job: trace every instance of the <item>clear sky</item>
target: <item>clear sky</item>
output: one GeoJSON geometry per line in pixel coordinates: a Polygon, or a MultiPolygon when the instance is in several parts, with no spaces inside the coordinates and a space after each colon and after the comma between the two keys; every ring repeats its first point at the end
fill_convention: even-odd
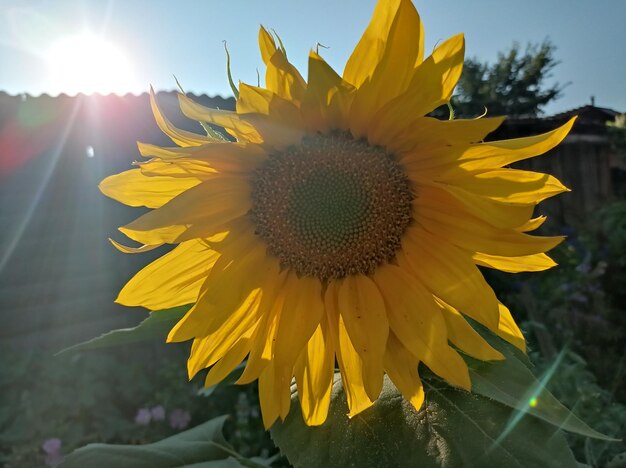
{"type": "MultiPolygon", "coordinates": [[[[256,84],[256,71],[262,64],[256,43],[259,24],[275,29],[285,44],[290,58],[306,77],[307,51],[319,42],[329,47],[320,51],[339,72],[370,18],[376,0],[203,0],[0,0],[0,89],[13,94],[25,92],[32,94],[86,91],[141,93],[152,83],[157,89],[175,89],[174,73],[189,92],[230,95],[225,73],[225,57],[222,41],[228,41],[234,79],[256,84]]],[[[561,63],[554,71],[552,80],[569,84],[562,98],[549,106],[545,111],[552,113],[587,104],[593,94],[598,105],[626,112],[626,0],[414,0],[426,28],[426,47],[429,51],[438,42],[458,32],[465,32],[467,56],[494,61],[498,51],[509,49],[513,42],[539,42],[548,37],[557,45],[557,56],[561,63]]]]}

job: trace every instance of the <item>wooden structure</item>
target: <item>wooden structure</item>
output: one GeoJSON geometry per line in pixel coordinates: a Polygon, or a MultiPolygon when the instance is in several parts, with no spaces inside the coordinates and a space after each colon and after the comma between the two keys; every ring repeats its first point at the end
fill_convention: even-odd
{"type": "Polygon", "coordinates": [[[576,228],[583,226],[591,214],[614,198],[619,187],[614,187],[624,168],[618,155],[612,152],[607,130],[607,123],[613,121],[619,113],[613,110],[588,105],[546,118],[527,118],[509,119],[487,139],[502,139],[529,136],[550,131],[563,124],[574,116],[579,116],[571,132],[560,145],[545,155],[523,161],[515,164],[516,168],[548,173],[557,177],[572,191],[542,202],[537,209],[538,213],[547,215],[552,219],[547,227],[553,231],[564,225],[576,228]]]}

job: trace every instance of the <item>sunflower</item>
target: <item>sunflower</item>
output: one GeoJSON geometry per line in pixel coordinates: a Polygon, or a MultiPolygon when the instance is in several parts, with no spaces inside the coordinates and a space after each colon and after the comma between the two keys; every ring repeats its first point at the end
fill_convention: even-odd
{"type": "Polygon", "coordinates": [[[505,359],[470,326],[468,316],[523,351],[526,344],[508,309],[499,302],[477,266],[512,272],[544,270],[556,265],[545,253],[563,239],[528,235],[546,219],[532,216],[535,204],[567,189],[551,175],[506,168],[511,163],[547,152],[565,137],[574,121],[540,136],[500,141],[482,141],[504,121],[500,118],[438,120],[427,115],[449,101],[463,66],[464,38],[461,34],[444,41],[425,60],[422,23],[409,0],[379,0],[370,23],[339,76],[317,52],[310,51],[307,81],[292,65],[280,40],[261,27],[259,34],[260,51],[266,67],[265,88],[239,83],[235,112],[206,108],[179,93],[180,111],[189,118],[201,122],[206,131],[201,135],[175,128],[162,113],[152,90],[150,99],[157,124],[178,146],[165,148],[139,143],[140,155],[150,158],[131,170],[108,178],[99,185],[103,193],[125,204],[153,209],[119,230],[143,246],[134,248],[115,243],[124,252],[142,252],[168,243],[178,246],[136,274],[119,293],[118,303],[156,310],[187,304],[195,304],[169,333],[168,342],[193,340],[188,365],[189,377],[208,367],[207,387],[222,380],[247,358],[239,384],[257,380],[264,424],[267,428],[290,411],[290,384],[295,376],[303,418],[310,425],[321,425],[327,417],[336,361],[342,378],[351,417],[366,409],[379,397],[385,372],[417,410],[425,398],[417,366],[422,363],[454,387],[472,389],[463,353],[481,360],[505,359]]]}

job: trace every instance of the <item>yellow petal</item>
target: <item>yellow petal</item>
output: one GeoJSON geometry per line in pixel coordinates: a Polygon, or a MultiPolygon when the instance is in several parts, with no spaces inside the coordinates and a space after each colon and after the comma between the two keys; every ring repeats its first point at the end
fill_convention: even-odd
{"type": "Polygon", "coordinates": [[[173,142],[182,147],[202,145],[214,141],[212,138],[176,128],[165,116],[159,107],[154,90],[151,85],[150,90],[150,103],[157,125],[167,136],[171,138],[173,142]]]}
{"type": "Polygon", "coordinates": [[[424,362],[434,373],[446,380],[449,384],[470,391],[471,389],[471,381],[467,365],[459,353],[446,344],[439,348],[439,353],[437,359],[432,359],[424,362]]]}
{"type": "Polygon", "coordinates": [[[288,61],[286,56],[282,50],[278,49],[272,55],[266,64],[267,68],[266,73],[266,88],[284,99],[298,104],[301,100],[306,90],[306,83],[296,68],[288,61]]]}
{"type": "Polygon", "coordinates": [[[179,94],[178,97],[181,110],[184,115],[191,119],[216,125],[225,129],[240,142],[262,143],[263,139],[253,125],[241,119],[239,115],[235,112],[209,108],[201,105],[195,102],[183,94],[179,94]]]}
{"type": "Polygon", "coordinates": [[[414,203],[417,212],[421,213],[427,217],[429,212],[444,213],[460,221],[468,217],[476,217],[494,227],[504,229],[517,228],[527,222],[533,214],[534,204],[522,205],[513,205],[474,194],[455,186],[435,183],[429,186],[421,184],[418,190],[418,198],[414,203]]]}
{"type": "Polygon", "coordinates": [[[319,325],[324,313],[324,307],[321,282],[317,278],[309,277],[298,277],[292,271],[287,278],[285,286],[285,300],[281,314],[276,335],[276,341],[274,345],[274,359],[279,367],[292,369],[299,355],[319,325]]]}
{"type": "Polygon", "coordinates": [[[106,178],[98,186],[101,192],[105,195],[127,205],[136,207],[143,206],[150,208],[156,208],[160,207],[175,197],[189,189],[201,183],[200,179],[192,177],[184,178],[162,177],[159,176],[149,177],[143,174],[140,169],[133,169],[106,178]]]}
{"type": "Polygon", "coordinates": [[[163,245],[163,244],[146,245],[142,245],[138,247],[132,247],[123,245],[110,238],[108,239],[116,249],[124,253],[131,254],[142,253],[150,251],[155,249],[163,245]]]}
{"type": "Polygon", "coordinates": [[[326,419],[329,407],[335,367],[334,350],[325,316],[299,357],[295,370],[295,374],[303,418],[308,426],[315,426],[323,424],[326,419]]]}
{"type": "Polygon", "coordinates": [[[236,105],[238,114],[255,113],[270,115],[278,120],[288,123],[294,119],[299,120],[300,118],[298,107],[291,102],[280,97],[271,91],[263,88],[240,83],[239,90],[240,94],[236,105]]]}
{"type": "Polygon", "coordinates": [[[168,342],[184,341],[192,338],[205,336],[218,330],[251,296],[257,288],[262,288],[267,278],[275,278],[278,274],[278,266],[276,261],[265,256],[264,247],[257,244],[247,245],[241,241],[234,244],[239,247],[240,258],[233,259],[231,255],[223,253],[213,266],[206,280],[201,287],[199,297],[194,307],[173,327],[168,336],[168,342]]]}
{"type": "Polygon", "coordinates": [[[259,377],[258,387],[261,410],[262,417],[265,429],[268,430],[274,423],[278,419],[280,411],[280,403],[277,398],[278,394],[274,388],[275,384],[274,375],[273,364],[270,363],[264,370],[259,377]]]}
{"type": "Polygon", "coordinates": [[[212,167],[205,161],[196,160],[187,158],[174,160],[165,160],[158,158],[153,158],[147,161],[134,162],[133,164],[139,169],[144,176],[151,177],[195,178],[199,180],[205,180],[213,177],[218,171],[212,167]]]}
{"type": "Polygon", "coordinates": [[[526,344],[525,339],[521,331],[515,322],[508,308],[501,303],[499,304],[500,320],[497,335],[518,348],[523,352],[526,352],[526,344]]]}
{"type": "Polygon", "coordinates": [[[412,3],[408,0],[401,0],[396,11],[385,42],[385,47],[378,63],[368,79],[357,89],[351,109],[351,128],[353,135],[358,136],[366,135],[378,109],[404,91],[411,80],[413,76],[415,65],[423,51],[423,44],[420,40],[422,27],[419,16],[412,3]]]}
{"type": "Polygon", "coordinates": [[[398,266],[389,264],[380,266],[376,271],[373,279],[380,290],[385,301],[390,328],[403,345],[416,356],[426,361],[437,355],[437,350],[440,345],[446,342],[446,327],[439,308],[436,304],[433,296],[421,286],[416,278],[398,266]]]}
{"type": "Polygon", "coordinates": [[[316,53],[311,51],[309,55],[308,78],[308,86],[301,105],[301,112],[309,130],[322,132],[334,129],[347,129],[346,121],[354,88],[346,82],[316,53]]]}
{"type": "Polygon", "coordinates": [[[205,238],[206,242],[211,245],[211,248],[219,252],[221,256],[218,260],[218,266],[220,271],[224,270],[234,261],[243,257],[243,253],[252,250],[260,245],[258,236],[255,233],[255,227],[252,220],[247,216],[243,216],[230,223],[223,232],[209,238],[205,238]]]}
{"type": "Polygon", "coordinates": [[[372,74],[374,70],[379,63],[385,50],[387,38],[397,11],[402,0],[379,0],[376,6],[371,20],[359,42],[352,53],[346,64],[343,75],[344,79],[356,87],[360,87],[372,74]]]}
{"type": "Polygon", "coordinates": [[[273,281],[275,288],[273,296],[268,296],[270,301],[267,306],[267,310],[253,337],[253,344],[243,373],[236,383],[239,384],[247,384],[257,379],[261,373],[270,362],[273,356],[274,345],[276,336],[276,332],[284,302],[284,294],[279,293],[282,289],[287,275],[285,271],[282,271],[277,279],[273,281]]]}
{"type": "Polygon", "coordinates": [[[288,413],[291,401],[290,396],[290,381],[284,381],[279,372],[276,372],[275,366],[275,362],[271,362],[264,370],[259,377],[259,398],[261,406],[261,411],[264,424],[266,430],[270,428],[277,418],[288,413]]]}
{"type": "Polygon", "coordinates": [[[344,82],[345,83],[331,91],[331,99],[328,111],[329,124],[331,124],[333,129],[348,131],[350,126],[349,121],[349,111],[351,107],[354,96],[355,88],[344,82]]]}
{"type": "Polygon", "coordinates": [[[405,398],[412,404],[416,411],[420,410],[424,401],[424,389],[417,370],[419,361],[416,357],[407,351],[393,333],[390,333],[384,358],[384,362],[385,370],[394,384],[405,398]]]}
{"type": "Polygon", "coordinates": [[[205,380],[205,387],[209,387],[217,384],[227,377],[243,360],[250,350],[250,339],[248,335],[252,333],[250,330],[246,335],[240,338],[228,351],[209,371],[205,380]]]}
{"type": "Polygon", "coordinates": [[[233,243],[232,247],[238,247],[236,255],[228,250],[222,251],[220,257],[212,268],[206,282],[200,287],[201,299],[205,304],[205,315],[200,325],[186,327],[190,332],[195,331],[197,337],[210,333],[220,328],[234,310],[241,306],[244,302],[255,289],[267,287],[270,281],[279,277],[280,266],[275,258],[268,256],[264,244],[255,239],[247,242],[244,238],[233,243]]]}
{"type": "Polygon", "coordinates": [[[501,360],[505,359],[501,353],[490,346],[471,326],[459,312],[454,308],[442,301],[437,301],[442,309],[448,332],[448,339],[457,347],[467,354],[477,359],[485,361],[494,360],[501,360]]]}
{"type": "Polygon", "coordinates": [[[366,392],[363,377],[363,362],[359,354],[355,349],[346,330],[344,321],[338,311],[337,296],[337,292],[338,286],[337,282],[331,282],[327,288],[325,296],[325,303],[329,326],[335,349],[349,408],[349,417],[353,417],[373,405],[373,400],[371,400],[366,392]]]}
{"type": "Polygon", "coordinates": [[[472,193],[498,201],[515,204],[536,204],[547,198],[569,190],[557,179],[551,175],[535,172],[512,169],[497,169],[470,175],[450,182],[454,185],[472,193]]]}
{"type": "Polygon", "coordinates": [[[375,278],[376,283],[383,293],[386,302],[391,326],[395,336],[402,344],[417,360],[422,361],[432,370],[453,385],[468,389],[470,385],[467,367],[461,357],[447,345],[447,329],[439,307],[435,304],[435,299],[415,278],[401,268],[389,264],[377,271],[375,278]]]}
{"type": "Polygon", "coordinates": [[[123,288],[115,301],[126,306],[141,306],[153,310],[164,309],[192,303],[196,301],[202,284],[205,280],[210,270],[215,263],[219,255],[198,239],[182,243],[170,252],[159,258],[138,272],[123,288]]]}
{"type": "MultiPolygon", "coordinates": [[[[400,154],[400,160],[405,165],[418,177],[425,180],[450,181],[468,176],[473,172],[486,171],[503,167],[518,161],[543,154],[558,145],[567,134],[574,122],[575,117],[563,126],[551,132],[531,137],[464,145],[431,147],[418,153],[400,154]]],[[[381,117],[380,122],[386,122],[381,117]]]]}
{"type": "Polygon", "coordinates": [[[143,174],[168,175],[175,177],[194,176],[200,178],[207,178],[216,172],[250,172],[267,158],[267,152],[258,145],[241,143],[223,142],[213,143],[203,146],[184,148],[175,147],[171,148],[162,147],[138,142],[139,151],[142,156],[158,158],[138,164],[143,174]]]}
{"type": "Polygon", "coordinates": [[[512,273],[544,271],[557,265],[550,257],[543,253],[531,255],[514,257],[506,257],[490,255],[482,253],[474,253],[472,256],[476,264],[512,273]]]}
{"type": "Polygon", "coordinates": [[[553,248],[563,240],[562,236],[550,237],[531,236],[512,229],[503,229],[495,227],[480,219],[467,213],[456,212],[452,213],[442,212],[432,205],[421,204],[416,206],[416,218],[424,228],[441,239],[473,252],[481,252],[493,255],[506,256],[522,256],[545,252],[553,248]]]}
{"type": "Polygon", "coordinates": [[[189,230],[184,226],[178,225],[174,225],[146,231],[137,231],[123,227],[118,228],[118,230],[134,241],[146,244],[152,244],[177,243],[200,237],[200,235],[196,236],[184,236],[189,230]]]}
{"type": "MultiPolygon", "coordinates": [[[[401,163],[409,169],[420,171],[424,171],[428,174],[424,178],[439,180],[441,179],[441,174],[452,169],[456,170],[455,174],[461,171],[458,167],[458,163],[459,159],[465,151],[472,146],[467,142],[463,143],[455,139],[455,143],[431,144],[427,141],[416,150],[409,149],[405,152],[398,152],[398,158],[401,163]]],[[[417,122],[428,118],[426,117],[419,117],[417,122]]],[[[463,170],[462,175],[469,173],[469,171],[463,170]]],[[[394,144],[392,140],[386,144],[394,144]]],[[[433,135],[436,139],[440,137],[433,135]]]]}
{"type": "Polygon", "coordinates": [[[237,109],[239,114],[245,117],[246,121],[252,124],[260,134],[265,146],[281,150],[293,144],[299,143],[304,135],[304,125],[299,108],[292,103],[265,89],[242,84],[240,86],[240,94],[237,103],[237,109]]]}
{"type": "Polygon", "coordinates": [[[343,320],[351,342],[363,361],[363,377],[366,392],[371,400],[377,399],[383,384],[383,367],[382,363],[389,329],[386,308],[380,293],[373,281],[366,276],[360,275],[349,276],[342,280],[338,292],[338,310],[343,320]]]}
{"type": "Polygon", "coordinates": [[[546,221],[547,217],[543,215],[532,219],[515,229],[521,232],[529,232],[537,229],[546,221]]]}
{"type": "Polygon", "coordinates": [[[369,133],[369,141],[375,144],[384,145],[396,154],[401,154],[401,158],[406,161],[419,160],[428,156],[430,149],[453,145],[467,145],[481,141],[490,133],[500,126],[505,117],[469,119],[439,120],[429,117],[419,117],[411,122],[401,121],[395,126],[387,125],[382,122],[376,121],[383,125],[375,125],[369,133]]]}
{"type": "Polygon", "coordinates": [[[479,321],[495,332],[498,326],[498,311],[497,300],[493,291],[486,282],[468,254],[453,246],[440,240],[420,228],[409,228],[404,237],[400,256],[407,261],[416,276],[427,289],[434,295],[442,299],[465,314],[479,321]]]}
{"type": "Polygon", "coordinates": [[[263,140],[263,146],[270,151],[282,151],[290,146],[299,144],[305,135],[305,131],[304,124],[299,114],[292,120],[288,122],[284,120],[282,121],[271,116],[267,116],[262,114],[245,114],[246,120],[253,125],[263,140]]]}
{"type": "Polygon", "coordinates": [[[118,229],[132,239],[146,244],[167,243],[173,243],[200,237],[208,237],[218,232],[229,222],[247,213],[251,205],[249,190],[250,183],[246,177],[230,176],[222,176],[205,182],[185,191],[162,206],[145,214],[127,225],[118,229]]]}
{"type": "MultiPolygon", "coordinates": [[[[263,292],[260,288],[252,292],[240,307],[231,314],[217,330],[205,336],[200,336],[194,340],[188,362],[188,371],[190,380],[199,371],[214,364],[219,360],[225,357],[231,348],[235,347],[238,342],[245,338],[248,342],[264,312],[259,308],[263,292]]],[[[242,361],[243,357],[235,365],[242,361]]]]}
{"type": "Polygon", "coordinates": [[[487,169],[496,169],[531,157],[538,156],[545,153],[559,144],[569,132],[577,117],[573,117],[564,125],[550,132],[536,136],[506,140],[495,141],[473,145],[461,156],[460,167],[468,171],[487,169]]]}
{"type": "Polygon", "coordinates": [[[429,58],[416,68],[412,78],[405,92],[389,102],[378,112],[375,118],[378,135],[382,135],[407,122],[411,122],[440,106],[448,102],[462,71],[464,56],[464,36],[460,34],[447,40],[438,47],[429,58]]]}
{"type": "Polygon", "coordinates": [[[267,64],[270,60],[273,55],[277,50],[277,48],[274,39],[267,31],[262,25],[259,30],[258,38],[261,55],[264,63],[267,64]]]}

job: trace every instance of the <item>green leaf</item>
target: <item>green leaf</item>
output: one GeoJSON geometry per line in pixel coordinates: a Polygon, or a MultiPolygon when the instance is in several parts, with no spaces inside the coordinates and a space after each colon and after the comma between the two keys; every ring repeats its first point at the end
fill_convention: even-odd
{"type": "Polygon", "coordinates": [[[397,467],[418,467],[495,466],[521,468],[530,466],[568,468],[578,466],[561,431],[534,417],[523,416],[510,428],[516,411],[495,401],[441,384],[437,386],[427,383],[424,405],[418,413],[399,393],[386,376],[383,391],[373,406],[351,419],[347,418],[347,407],[341,382],[338,378],[333,386],[331,406],[327,422],[320,427],[307,427],[302,419],[298,404],[294,404],[284,423],[276,423],[271,431],[272,437],[282,451],[296,468],[339,466],[369,467],[374,466],[397,467]]]}
{"type": "Polygon", "coordinates": [[[623,452],[616,455],[607,463],[606,468],[621,468],[626,467],[626,452],[623,452]]]}
{"type": "Polygon", "coordinates": [[[187,305],[169,309],[151,312],[149,316],[135,327],[115,330],[110,331],[92,339],[61,350],[57,355],[63,354],[70,351],[74,351],[115,346],[140,342],[156,338],[164,339],[171,328],[181,319],[191,306],[187,305]]]}
{"type": "Polygon", "coordinates": [[[229,467],[256,466],[247,464],[248,460],[244,459],[233,450],[223,437],[223,426],[227,416],[221,416],[193,428],[152,444],[136,445],[91,444],[76,450],[66,457],[61,466],[65,468],[106,468],[110,467],[123,468],[171,468],[187,466],[202,467],[229,467]],[[241,461],[246,462],[244,466],[241,461]]]}
{"type": "Polygon", "coordinates": [[[545,387],[550,377],[561,362],[564,352],[557,358],[551,369],[539,381],[521,359],[527,360],[525,356],[520,357],[520,352],[507,343],[490,333],[476,327],[483,337],[494,347],[506,356],[506,360],[502,361],[486,362],[465,357],[469,367],[472,384],[472,392],[485,396],[520,411],[519,419],[525,412],[567,431],[588,437],[610,441],[617,441],[593,429],[575,415],[555,398],[545,387]]]}
{"type": "Polygon", "coordinates": [[[185,468],[240,468],[246,465],[243,465],[234,458],[230,457],[224,460],[216,460],[197,463],[186,465],[185,464],[185,468]]]}

